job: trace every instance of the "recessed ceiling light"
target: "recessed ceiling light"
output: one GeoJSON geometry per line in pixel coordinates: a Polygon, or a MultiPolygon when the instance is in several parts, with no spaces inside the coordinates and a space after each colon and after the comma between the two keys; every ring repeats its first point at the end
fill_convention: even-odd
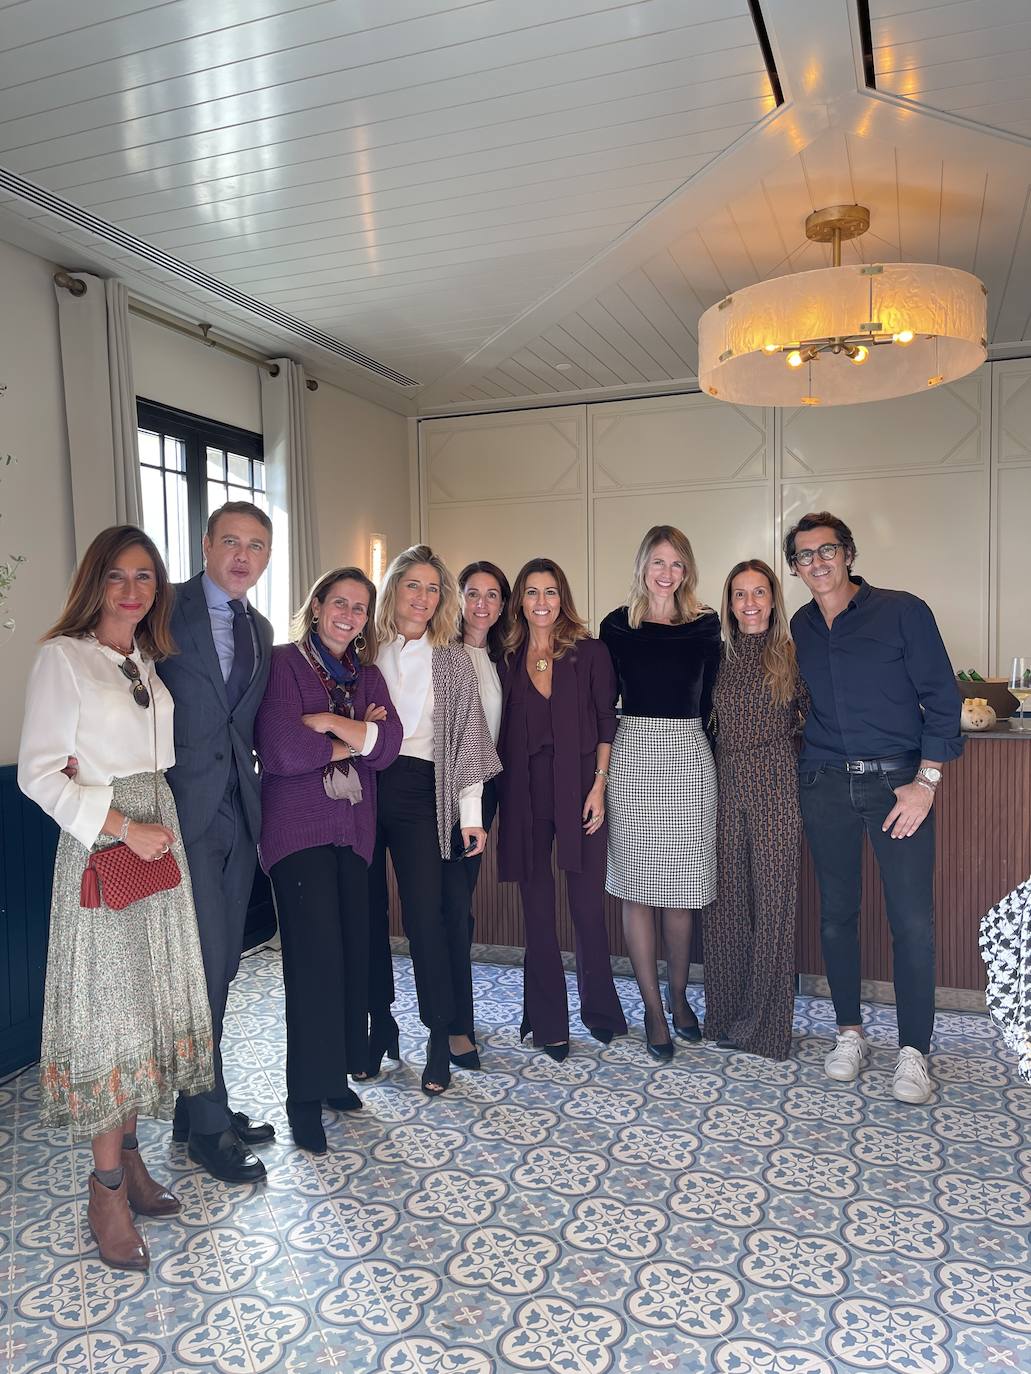
{"type": "Polygon", "coordinates": [[[571,370],[572,364],[567,362],[563,362],[554,365],[556,370],[563,371],[571,370]]]}

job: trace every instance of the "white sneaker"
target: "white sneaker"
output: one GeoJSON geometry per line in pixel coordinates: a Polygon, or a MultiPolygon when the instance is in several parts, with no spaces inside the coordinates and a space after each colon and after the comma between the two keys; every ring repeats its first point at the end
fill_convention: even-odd
{"type": "Polygon", "coordinates": [[[892,1091],[895,1098],[900,1101],[912,1104],[926,1103],[933,1093],[933,1086],[928,1074],[924,1055],[913,1047],[903,1046],[900,1051],[892,1082],[892,1091]]]}
{"type": "Polygon", "coordinates": [[[856,1079],[868,1053],[865,1037],[853,1030],[846,1030],[837,1034],[833,1050],[825,1057],[824,1066],[827,1076],[835,1081],[850,1082],[856,1079]]]}

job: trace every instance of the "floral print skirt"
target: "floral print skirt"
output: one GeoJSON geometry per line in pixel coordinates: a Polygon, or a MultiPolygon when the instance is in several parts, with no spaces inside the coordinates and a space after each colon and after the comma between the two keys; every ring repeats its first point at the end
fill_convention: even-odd
{"type": "MultiPolygon", "coordinates": [[[[74,1140],[85,1140],[114,1128],[134,1113],[170,1120],[176,1091],[194,1094],[211,1088],[213,1081],[211,1022],[189,872],[181,843],[172,848],[183,877],[179,886],[119,910],[80,907],[80,882],[89,852],[79,841],[62,831],[56,857],[48,949],[40,1071],[43,1123],[51,1127],[70,1127],[74,1140]]],[[[137,821],[154,821],[154,774],[148,773],[114,780],[113,806],[137,821]]],[[[157,790],[162,822],[179,835],[175,803],[161,773],[157,790]]],[[[114,842],[102,836],[95,849],[114,842]]]]}

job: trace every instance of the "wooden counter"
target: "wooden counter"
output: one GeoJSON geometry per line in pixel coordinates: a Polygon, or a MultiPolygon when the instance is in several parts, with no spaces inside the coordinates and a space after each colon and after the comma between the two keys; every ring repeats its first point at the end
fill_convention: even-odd
{"type": "MultiPolygon", "coordinates": [[[[982,990],[986,982],[977,944],[978,924],[984,911],[1031,874],[1031,729],[1022,736],[1003,727],[980,735],[968,735],[962,759],[947,765],[936,802],[937,856],[935,880],[938,986],[982,990]]],[[[482,868],[475,906],[477,942],[521,947],[523,943],[521,906],[516,885],[497,883],[493,835],[482,868]]],[[[861,925],[863,978],[884,981],[891,979],[890,940],[878,871],[868,843],[864,847],[861,925]]],[[[821,975],[818,895],[808,847],[803,844],[798,907],[797,972],[821,975]]],[[[612,954],[625,955],[619,902],[606,896],[605,912],[612,954]]],[[[560,945],[565,950],[573,950],[573,935],[562,881],[558,883],[560,945]]],[[[692,959],[703,960],[700,932],[696,932],[692,959]]],[[[395,901],[392,905],[392,933],[401,933],[395,901]]]]}

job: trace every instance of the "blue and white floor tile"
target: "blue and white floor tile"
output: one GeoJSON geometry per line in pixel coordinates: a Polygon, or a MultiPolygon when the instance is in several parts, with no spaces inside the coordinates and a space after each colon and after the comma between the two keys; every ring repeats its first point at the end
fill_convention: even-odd
{"type": "Polygon", "coordinates": [[[855,1085],[829,1084],[820,1067],[833,1030],[826,1000],[799,998],[793,1059],[781,1064],[679,1043],[672,1067],[646,1057],[634,983],[619,982],[633,1033],[603,1048],[581,1031],[561,1066],[517,1042],[522,976],[517,968],[479,964],[475,971],[483,1073],[455,1073],[453,1090],[431,1102],[418,1091],[423,1041],[407,959],[396,962],[404,1062],[362,1090],[363,1112],[326,1116],[331,1153],[318,1161],[292,1147],[283,1109],[284,1041],[279,957],[267,951],[247,960],[233,993],[225,1057],[236,1102],[275,1121],[280,1138],[265,1150],[268,1185],[223,1186],[195,1168],[161,1123],[142,1123],[140,1136],[151,1171],[172,1185],[185,1205],[175,1220],[143,1223],[153,1260],[149,1275],[113,1273],[100,1263],[83,1221],[88,1154],[41,1130],[33,1072],[0,1089],[0,1366],[14,1374],[321,1374],[503,1374],[503,1370],[568,1374],[885,1374],[1014,1374],[1031,1368],[1031,1090],[1020,1082],[989,1020],[972,1013],[939,1014],[932,1066],[938,1091],[925,1109],[897,1104],[889,1091],[896,1033],[892,1008],[868,1007],[872,1062],[855,1085]]]}

